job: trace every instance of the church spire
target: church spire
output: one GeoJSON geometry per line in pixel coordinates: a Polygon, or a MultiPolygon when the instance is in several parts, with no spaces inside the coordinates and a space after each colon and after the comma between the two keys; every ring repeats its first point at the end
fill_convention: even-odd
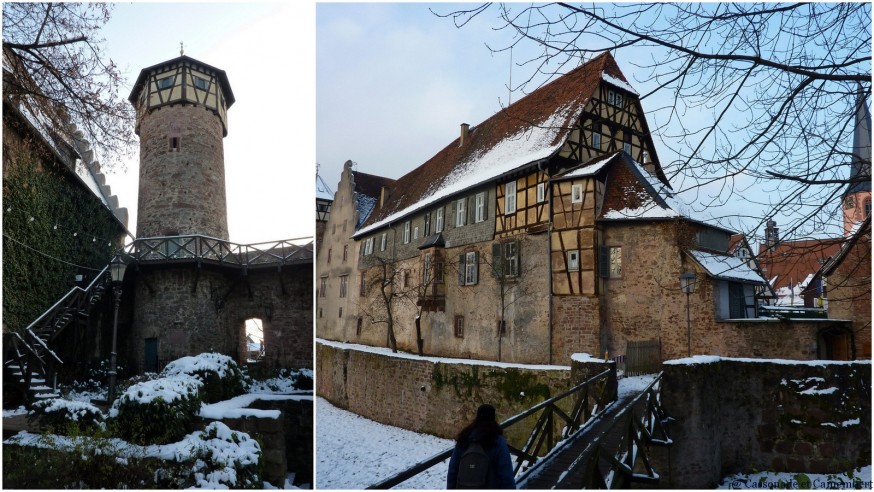
{"type": "Polygon", "coordinates": [[[868,96],[860,84],[857,97],[853,145],[851,163],[850,182],[843,196],[844,233],[847,237],[852,231],[854,226],[870,215],[871,211],[871,159],[872,155],[871,138],[871,115],[867,104],[868,96]]]}

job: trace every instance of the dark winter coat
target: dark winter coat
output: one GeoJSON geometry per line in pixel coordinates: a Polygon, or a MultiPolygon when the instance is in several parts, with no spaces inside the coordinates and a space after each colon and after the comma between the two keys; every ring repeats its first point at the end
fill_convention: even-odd
{"type": "MultiPolygon", "coordinates": [[[[510,452],[506,441],[503,436],[498,436],[494,445],[489,447],[484,446],[484,450],[490,459],[489,475],[487,485],[487,489],[516,489],[510,452]]],[[[457,480],[459,461],[467,447],[457,444],[450,459],[447,477],[447,489],[455,489],[457,480]]]]}

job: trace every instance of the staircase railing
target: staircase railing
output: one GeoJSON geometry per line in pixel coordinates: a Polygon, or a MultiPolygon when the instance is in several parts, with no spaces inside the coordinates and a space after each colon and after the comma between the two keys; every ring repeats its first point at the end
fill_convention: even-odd
{"type": "MultiPolygon", "coordinates": [[[[510,444],[510,451],[514,458],[514,471],[518,477],[521,470],[523,474],[536,462],[557,448],[605,411],[616,399],[616,379],[615,365],[564,392],[504,421],[500,425],[503,430],[528,422],[529,417],[538,417],[521,449],[510,444]],[[555,424],[560,420],[565,425],[556,437],[555,424]],[[565,411],[562,406],[570,410],[565,411]]],[[[450,448],[384,480],[368,487],[368,489],[390,489],[444,461],[451,457],[454,448],[450,448]]]]}
{"type": "Polygon", "coordinates": [[[62,359],[49,347],[49,343],[55,339],[63,330],[79,317],[87,317],[91,309],[101,298],[106,288],[109,266],[105,266],[85,288],[75,286],[53,305],[29,325],[19,332],[11,332],[14,354],[13,358],[4,362],[6,367],[18,369],[13,378],[23,384],[30,398],[36,397],[35,383],[40,380],[45,386],[51,382],[51,388],[55,389],[55,366],[63,363],[62,359]]]}

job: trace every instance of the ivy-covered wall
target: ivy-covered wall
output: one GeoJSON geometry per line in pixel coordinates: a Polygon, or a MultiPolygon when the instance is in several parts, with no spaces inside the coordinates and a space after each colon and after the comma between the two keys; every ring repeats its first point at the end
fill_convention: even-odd
{"type": "Polygon", "coordinates": [[[20,330],[27,326],[75,285],[74,275],[84,274],[86,284],[110,261],[112,253],[121,246],[124,230],[106,206],[70,172],[51,159],[42,158],[38,148],[24,140],[14,141],[13,136],[7,136],[9,127],[4,124],[4,162],[3,197],[3,273],[2,277],[4,330],[20,330]]]}

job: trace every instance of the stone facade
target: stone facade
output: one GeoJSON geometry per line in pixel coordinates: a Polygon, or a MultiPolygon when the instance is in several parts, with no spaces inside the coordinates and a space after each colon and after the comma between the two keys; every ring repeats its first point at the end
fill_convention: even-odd
{"type": "Polygon", "coordinates": [[[842,255],[841,259],[826,273],[828,312],[829,318],[851,320],[851,327],[855,359],[871,359],[871,353],[871,243],[870,220],[868,220],[857,239],[842,255]]]}
{"type": "Polygon", "coordinates": [[[783,472],[839,473],[871,463],[871,363],[826,362],[798,363],[722,359],[714,361],[688,364],[684,362],[664,365],[662,406],[672,420],[668,427],[668,433],[674,444],[669,448],[652,448],[655,467],[661,471],[667,486],[683,488],[714,488],[721,478],[734,473],[764,470],[783,472]]]}
{"type": "Polygon", "coordinates": [[[231,356],[241,363],[246,360],[244,320],[257,317],[262,320],[264,333],[265,363],[272,367],[312,367],[312,270],[310,264],[285,268],[278,272],[272,269],[250,271],[243,277],[238,269],[216,269],[205,267],[198,271],[195,267],[155,268],[142,267],[136,272],[133,317],[129,334],[121,330],[120,335],[128,338],[128,363],[139,369],[157,369],[176,358],[208,351],[214,351],[231,356]],[[155,343],[158,367],[154,367],[145,361],[148,343],[155,343]]]}
{"type": "Polygon", "coordinates": [[[441,362],[437,359],[402,356],[357,350],[353,347],[330,343],[316,343],[317,394],[338,407],[379,422],[446,438],[454,438],[459,431],[472,420],[480,403],[490,403],[496,407],[499,422],[571,387],[571,371],[569,367],[555,366],[509,366],[441,362]]]}

